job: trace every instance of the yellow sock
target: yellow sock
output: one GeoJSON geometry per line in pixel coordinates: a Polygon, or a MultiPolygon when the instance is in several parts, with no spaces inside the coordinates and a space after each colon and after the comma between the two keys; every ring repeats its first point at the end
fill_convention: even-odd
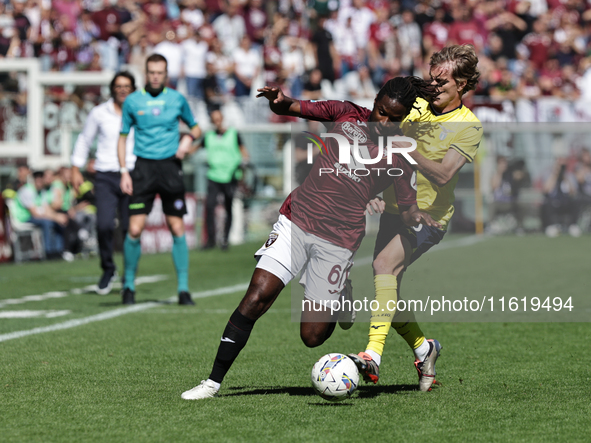
{"type": "Polygon", "coordinates": [[[377,310],[372,312],[369,331],[369,342],[366,349],[373,351],[382,356],[386,338],[391,326],[392,320],[396,311],[387,309],[388,306],[392,308],[394,307],[393,303],[388,304],[389,301],[397,302],[397,277],[390,274],[374,275],[375,294],[375,298],[378,302],[379,306],[377,310]]]}
{"type": "Polygon", "coordinates": [[[413,311],[408,311],[404,313],[405,321],[399,322],[393,321],[392,326],[396,331],[408,344],[413,351],[423,344],[425,337],[416,320],[413,311]]]}

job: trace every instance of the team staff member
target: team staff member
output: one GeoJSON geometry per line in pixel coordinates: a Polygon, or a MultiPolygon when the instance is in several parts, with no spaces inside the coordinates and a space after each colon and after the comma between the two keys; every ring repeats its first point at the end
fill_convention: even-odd
{"type": "MultiPolygon", "coordinates": [[[[122,117],[122,105],[128,95],[135,91],[135,79],[129,72],[118,72],[113,78],[110,85],[111,99],[93,108],[87,117],[83,130],[77,140],[71,157],[72,171],[72,184],[78,195],[81,186],[85,181],[80,170],[86,165],[90,148],[97,137],[95,192],[97,215],[96,223],[101,267],[103,272],[97,287],[97,293],[103,295],[108,294],[116,277],[116,268],[113,258],[113,240],[115,225],[116,211],[119,210],[119,224],[125,238],[129,222],[129,196],[120,190],[120,169],[117,151],[117,146],[122,117]]],[[[133,169],[135,162],[133,151],[134,133],[130,133],[125,146],[125,164],[129,171],[133,169]]]]}
{"type": "Polygon", "coordinates": [[[232,221],[232,204],[236,186],[236,172],[242,162],[248,162],[249,155],[236,129],[232,128],[225,128],[223,124],[223,116],[220,110],[213,110],[210,115],[214,129],[206,132],[204,136],[203,145],[207,152],[207,162],[209,167],[207,174],[208,182],[206,212],[206,222],[208,239],[204,249],[210,249],[215,247],[215,210],[219,193],[224,196],[224,204],[226,211],[226,217],[221,249],[225,251],[228,247],[228,239],[232,221]]]}
{"type": "Polygon", "coordinates": [[[129,205],[130,213],[129,232],[124,241],[125,277],[123,292],[123,304],[135,304],[135,276],[141,252],[140,236],[145,226],[146,217],[151,211],[155,195],[160,195],[167,224],[173,236],[172,256],[177,273],[179,304],[193,305],[188,286],[188,250],[185,237],[185,229],[182,217],[186,214],[185,193],[182,169],[182,159],[193,150],[192,142],[202,134],[194,118],[186,100],[179,92],[164,87],[167,80],[167,61],[162,55],[154,54],[146,59],[146,72],[147,84],[145,88],[130,95],[124,103],[122,125],[118,146],[119,160],[121,167],[121,190],[131,196],[129,205]],[[131,174],[125,166],[126,141],[132,125],[135,129],[135,140],[134,153],[137,157],[136,165],[131,174]],[[180,142],[179,118],[191,128],[190,133],[183,136],[180,142]]]}
{"type": "MultiPolygon", "coordinates": [[[[378,212],[385,210],[380,219],[380,225],[375,247],[373,264],[376,299],[382,307],[392,300],[397,300],[400,283],[406,268],[442,239],[454,211],[454,189],[458,179],[458,174],[463,165],[474,160],[482,137],[482,126],[477,118],[462,102],[463,95],[476,87],[480,75],[477,67],[478,59],[472,45],[453,45],[442,49],[430,58],[431,84],[437,86],[438,96],[430,102],[419,98],[405,122],[425,122],[417,126],[424,128],[428,126],[431,130],[417,137],[417,149],[410,154],[417,163],[417,200],[419,208],[441,224],[441,229],[424,225],[409,229],[403,225],[393,187],[384,191],[384,200],[378,212]]],[[[365,352],[350,356],[356,363],[366,382],[378,383],[379,365],[390,326],[404,339],[414,352],[420,391],[429,391],[435,380],[435,364],[440,352],[441,346],[437,340],[427,340],[416,321],[413,311],[395,312],[378,310],[372,314],[369,331],[369,341],[365,352]]]]}

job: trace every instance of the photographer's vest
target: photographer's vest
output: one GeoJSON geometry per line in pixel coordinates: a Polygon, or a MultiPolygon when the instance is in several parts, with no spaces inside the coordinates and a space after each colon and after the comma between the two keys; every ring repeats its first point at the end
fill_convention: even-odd
{"type": "Polygon", "coordinates": [[[205,135],[204,140],[204,146],[207,152],[207,162],[209,166],[207,174],[208,179],[218,183],[227,183],[231,182],[237,169],[241,163],[242,157],[239,147],[237,132],[234,128],[226,130],[223,134],[219,135],[215,130],[208,131],[205,135]]]}

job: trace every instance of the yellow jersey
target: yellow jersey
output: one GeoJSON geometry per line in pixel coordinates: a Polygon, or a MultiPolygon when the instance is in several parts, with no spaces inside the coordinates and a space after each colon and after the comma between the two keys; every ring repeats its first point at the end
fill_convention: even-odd
{"type": "MultiPolygon", "coordinates": [[[[403,125],[405,135],[414,138],[417,142],[417,151],[425,157],[440,163],[450,148],[456,150],[470,162],[474,160],[483,132],[481,123],[473,113],[463,104],[451,111],[441,114],[435,114],[427,101],[418,97],[414,108],[404,121],[408,125],[403,125]]],[[[444,186],[440,187],[432,183],[417,170],[417,203],[420,209],[428,213],[436,220],[440,222],[445,230],[454,212],[453,203],[455,199],[454,191],[458,178],[458,173],[444,186]]],[[[394,187],[392,186],[384,191],[384,200],[386,204],[386,213],[399,214],[394,187]]]]}

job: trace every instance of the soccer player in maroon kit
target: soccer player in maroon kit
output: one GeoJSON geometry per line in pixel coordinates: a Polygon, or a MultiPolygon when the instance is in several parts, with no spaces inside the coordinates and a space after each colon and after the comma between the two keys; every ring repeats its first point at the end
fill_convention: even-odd
{"type": "MultiPolygon", "coordinates": [[[[380,192],[394,183],[402,218],[407,225],[414,226],[420,223],[436,227],[441,226],[416,206],[416,191],[412,183],[414,171],[404,158],[394,155],[389,165],[386,155],[372,166],[368,175],[349,173],[355,162],[344,165],[339,164],[339,147],[335,137],[325,137],[326,151],[317,156],[310,173],[303,183],[290,194],[281,207],[279,219],[265,244],[255,254],[258,262],[245,296],[231,317],[223,333],[210,377],[194,388],[181,394],[183,399],[194,400],[217,396],[223,378],[246,343],[256,321],[269,309],[285,286],[302,270],[301,284],[305,287],[305,299],[312,302],[301,313],[300,333],[303,343],[309,347],[319,346],[330,337],[335,328],[337,315],[327,309],[313,310],[311,306],[339,299],[345,285],[346,275],[365,232],[365,212],[368,202],[380,192]],[[398,168],[403,174],[394,177],[385,172],[388,168],[398,168]]],[[[350,139],[356,138],[366,146],[369,158],[376,159],[379,147],[373,142],[377,136],[385,135],[388,123],[401,122],[411,110],[417,97],[432,101],[436,95],[436,88],[418,77],[399,77],[389,80],[376,96],[373,111],[346,101],[301,101],[285,96],[280,88],[267,86],[258,90],[258,97],[268,98],[272,112],[279,114],[332,123],[329,133],[350,139]]]]}

